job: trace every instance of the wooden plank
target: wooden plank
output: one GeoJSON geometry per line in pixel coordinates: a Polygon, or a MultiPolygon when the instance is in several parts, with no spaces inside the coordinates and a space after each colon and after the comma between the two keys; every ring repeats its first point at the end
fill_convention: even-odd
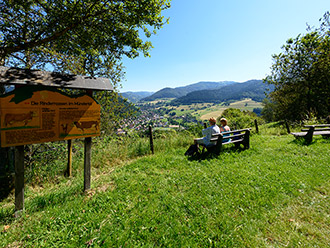
{"type": "Polygon", "coordinates": [[[21,213],[24,209],[24,146],[16,146],[15,149],[15,217],[19,217],[21,213]]]}
{"type": "Polygon", "coordinates": [[[316,131],[312,134],[315,135],[330,135],[330,131],[316,131]]]}
{"type": "Polygon", "coordinates": [[[0,84],[15,85],[42,85],[50,87],[77,89],[107,90],[113,90],[113,87],[109,79],[105,78],[95,78],[88,76],[84,76],[69,74],[65,74],[53,72],[17,68],[0,66],[0,84]]]}
{"type": "Polygon", "coordinates": [[[239,143],[245,140],[243,139],[240,139],[236,140],[230,140],[232,141],[222,143],[222,145],[229,144],[239,143]]]}
{"type": "Polygon", "coordinates": [[[294,133],[295,132],[290,133],[296,137],[302,137],[306,135],[308,133],[306,132],[296,132],[294,133]]]}
{"type": "MultiPolygon", "coordinates": [[[[223,134],[223,139],[229,139],[238,138],[242,138],[245,134],[243,133],[241,134],[240,134],[229,136],[224,136],[223,134]]],[[[214,137],[209,140],[213,142],[218,140],[218,138],[216,138],[220,135],[218,135],[214,137]]]]}
{"type": "Polygon", "coordinates": [[[317,124],[313,125],[304,125],[304,127],[309,127],[307,128],[314,127],[330,127],[330,124],[317,124]]]}
{"type": "Polygon", "coordinates": [[[87,137],[86,139],[85,137],[84,148],[84,191],[86,191],[90,189],[91,185],[91,153],[92,141],[91,137],[87,137]]]}
{"type": "MultiPolygon", "coordinates": [[[[315,127],[314,132],[319,131],[330,131],[330,128],[316,128],[315,127]]],[[[304,132],[308,132],[310,130],[308,129],[303,129],[300,131],[304,132]]]]}
{"type": "MultiPolygon", "coordinates": [[[[233,135],[225,136],[227,133],[222,133],[224,139],[229,138],[235,138],[244,136],[246,134],[242,133],[233,135]]],[[[213,135],[212,136],[211,141],[216,141],[218,136],[221,134],[215,134],[213,135]]]]}
{"type": "MultiPolygon", "coordinates": [[[[329,135],[330,133],[330,131],[315,131],[314,130],[313,135],[329,135]]],[[[293,135],[297,137],[303,137],[307,135],[307,132],[297,132],[295,133],[290,133],[293,135]]]]}

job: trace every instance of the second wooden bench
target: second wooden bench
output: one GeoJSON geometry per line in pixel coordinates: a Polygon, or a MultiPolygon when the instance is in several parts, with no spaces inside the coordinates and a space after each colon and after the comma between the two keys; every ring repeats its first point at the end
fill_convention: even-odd
{"type": "Polygon", "coordinates": [[[306,125],[304,126],[305,128],[301,130],[303,132],[293,132],[290,134],[294,135],[295,138],[301,138],[305,139],[305,142],[309,144],[310,142],[311,144],[314,135],[321,135],[325,137],[330,137],[330,124],[319,124],[317,125],[306,125]]]}

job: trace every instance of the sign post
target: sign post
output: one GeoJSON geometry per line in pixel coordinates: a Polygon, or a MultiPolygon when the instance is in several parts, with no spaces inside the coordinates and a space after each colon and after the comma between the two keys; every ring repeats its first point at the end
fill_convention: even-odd
{"type": "Polygon", "coordinates": [[[19,217],[21,213],[24,209],[24,146],[22,145],[20,146],[16,146],[15,149],[15,217],[19,217]]]}
{"type": "Polygon", "coordinates": [[[89,190],[91,185],[91,155],[92,137],[100,135],[100,106],[92,97],[92,90],[114,90],[109,80],[104,78],[94,78],[86,76],[69,75],[42,71],[14,68],[9,68],[0,66],[0,84],[20,86],[26,85],[23,87],[18,87],[13,91],[1,96],[0,97],[0,135],[1,147],[10,147],[15,146],[15,215],[17,218],[24,209],[24,145],[31,144],[64,140],[68,140],[68,159],[66,175],[72,176],[72,139],[85,138],[84,145],[84,191],[89,190]],[[72,96],[59,91],[57,88],[76,89],[88,91],[84,94],[72,96]]]}
{"type": "Polygon", "coordinates": [[[85,138],[84,145],[84,191],[88,191],[90,189],[91,185],[91,154],[92,140],[89,136],[89,138],[85,138]]]}
{"type": "Polygon", "coordinates": [[[67,141],[68,157],[67,168],[65,174],[67,177],[71,177],[72,175],[72,141],[71,139],[67,141]]]}

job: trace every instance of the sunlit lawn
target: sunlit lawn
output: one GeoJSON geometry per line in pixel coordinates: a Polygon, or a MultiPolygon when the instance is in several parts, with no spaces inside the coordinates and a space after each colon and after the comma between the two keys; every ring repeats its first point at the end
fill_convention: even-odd
{"type": "Polygon", "coordinates": [[[203,160],[189,160],[183,154],[186,148],[164,148],[162,152],[158,150],[154,156],[147,156],[116,168],[110,167],[102,167],[102,173],[94,174],[92,189],[89,193],[83,195],[81,175],[71,179],[65,180],[58,185],[50,185],[40,191],[27,186],[25,215],[20,219],[12,219],[13,205],[7,203],[0,212],[0,247],[19,247],[121,247],[150,247],[154,246],[179,247],[330,247],[330,192],[329,139],[316,138],[310,146],[295,141],[291,136],[252,135],[251,149],[237,152],[226,148],[218,158],[210,158],[203,160]]]}

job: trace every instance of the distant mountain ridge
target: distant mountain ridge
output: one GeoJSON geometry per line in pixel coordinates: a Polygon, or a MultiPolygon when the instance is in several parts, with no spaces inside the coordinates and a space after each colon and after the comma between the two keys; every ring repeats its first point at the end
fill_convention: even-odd
{"type": "Polygon", "coordinates": [[[178,98],[172,101],[173,104],[190,104],[194,103],[217,102],[223,102],[231,100],[241,100],[246,98],[250,98],[255,101],[262,101],[265,97],[265,92],[274,90],[274,86],[263,83],[263,80],[250,80],[243,83],[236,83],[222,87],[217,89],[196,91],[189,93],[186,95],[178,98]]]}
{"type": "Polygon", "coordinates": [[[141,101],[152,101],[157,99],[166,98],[177,98],[182,97],[190,93],[195,91],[206,90],[217,89],[225,86],[228,85],[236,83],[237,82],[229,81],[215,82],[211,82],[205,81],[207,82],[200,82],[184,86],[173,88],[164,88],[145,98],[141,99],[141,101]]]}
{"type": "Polygon", "coordinates": [[[124,92],[120,94],[125,98],[127,98],[130,102],[135,103],[146,97],[150,96],[150,95],[154,94],[154,92],[142,91],[137,92],[127,91],[129,92],[124,92]]]}
{"type": "Polygon", "coordinates": [[[266,97],[265,92],[274,90],[274,86],[266,84],[261,80],[251,80],[241,83],[232,81],[212,82],[200,82],[181,87],[171,88],[164,88],[154,93],[152,92],[126,92],[122,93],[123,97],[128,98],[131,102],[135,103],[139,101],[152,101],[163,98],[175,98],[171,102],[171,104],[176,105],[180,104],[185,105],[195,103],[208,103],[212,102],[219,103],[234,100],[241,100],[246,98],[250,98],[255,101],[261,101],[266,97]]]}

